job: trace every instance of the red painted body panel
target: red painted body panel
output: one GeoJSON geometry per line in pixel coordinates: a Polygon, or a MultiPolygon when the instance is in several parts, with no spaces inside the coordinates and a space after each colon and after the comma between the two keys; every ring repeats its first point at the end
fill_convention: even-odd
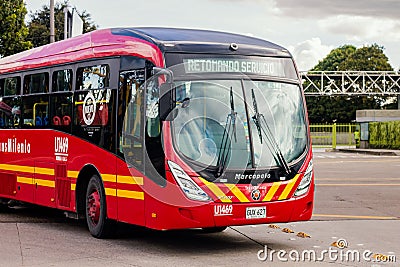
{"type": "MultiPolygon", "coordinates": [[[[77,176],[73,173],[78,173],[86,164],[91,164],[98,170],[100,174],[112,174],[116,175],[116,157],[100,148],[83,140],[64,133],[52,130],[9,130],[5,129],[0,131],[0,144],[3,148],[0,154],[0,173],[14,173],[18,176],[15,196],[1,195],[1,196],[33,203],[50,207],[56,207],[56,165],[66,165],[67,177],[58,177],[61,179],[71,182],[73,188],[76,184],[77,176]],[[68,138],[68,147],[65,151],[65,155],[62,160],[58,159],[55,150],[55,138],[68,138]],[[8,150],[4,151],[4,144],[10,142],[10,140],[16,140],[17,144],[28,144],[29,148],[29,153],[18,153],[18,151],[8,150]],[[106,157],[100,157],[105,153],[110,155],[106,157]]],[[[108,212],[111,218],[117,218],[117,212],[116,201],[110,197],[108,204],[108,212]]],[[[69,208],[62,208],[66,210],[76,211],[75,202],[74,190],[71,190],[71,194],[69,208]]],[[[115,188],[115,182],[106,182],[107,187],[115,188]]]]}
{"type": "MultiPolygon", "coordinates": [[[[116,197],[117,202],[118,216],[118,220],[124,222],[144,226],[145,224],[145,218],[144,214],[145,210],[145,201],[142,199],[128,198],[116,197]]],[[[116,195],[119,196],[121,192],[120,190],[131,190],[135,192],[143,192],[142,187],[142,185],[134,184],[127,184],[128,181],[122,179],[122,177],[128,177],[132,176],[137,177],[145,177],[142,173],[137,170],[133,168],[128,168],[126,163],[120,159],[117,159],[117,186],[118,190],[116,195]]],[[[143,184],[147,183],[147,179],[143,179],[143,184]]],[[[146,197],[143,193],[143,198],[146,199],[146,197]]]]}

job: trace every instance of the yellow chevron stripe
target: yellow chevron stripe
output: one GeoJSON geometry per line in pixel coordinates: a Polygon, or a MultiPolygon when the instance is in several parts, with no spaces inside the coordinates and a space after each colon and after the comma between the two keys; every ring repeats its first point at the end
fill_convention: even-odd
{"type": "Polygon", "coordinates": [[[243,194],[241,190],[236,187],[236,185],[232,184],[225,184],[230,190],[239,200],[241,202],[250,202],[247,197],[243,194]]]}
{"type": "Polygon", "coordinates": [[[143,179],[143,177],[129,176],[117,176],[117,179],[118,183],[125,184],[131,184],[142,185],[144,184],[143,179]]]}
{"type": "Polygon", "coordinates": [[[106,196],[116,196],[117,192],[118,191],[114,188],[105,188],[105,192],[106,196]]]}
{"type": "Polygon", "coordinates": [[[35,167],[35,173],[38,174],[49,175],[53,175],[54,177],[54,169],[44,168],[35,167]]]}
{"type": "Polygon", "coordinates": [[[0,168],[1,170],[12,171],[19,172],[34,173],[34,167],[26,166],[13,165],[7,164],[0,164],[0,168]]]}
{"type": "Polygon", "coordinates": [[[200,179],[222,202],[231,203],[232,201],[226,197],[226,196],[223,192],[218,186],[213,183],[209,182],[204,179],[200,177],[200,179]]]}
{"type": "Polygon", "coordinates": [[[290,181],[286,186],[284,190],[280,196],[278,200],[282,200],[287,199],[288,196],[293,187],[297,180],[299,176],[299,174],[297,174],[294,178],[290,180],[290,181]]]}
{"type": "Polygon", "coordinates": [[[144,192],[133,191],[127,190],[123,190],[117,189],[117,195],[118,197],[127,198],[133,199],[144,200],[144,192]]]}
{"type": "Polygon", "coordinates": [[[35,179],[35,183],[40,186],[55,188],[55,181],[45,180],[39,179],[35,179]]]}
{"type": "Polygon", "coordinates": [[[110,174],[103,174],[101,175],[104,182],[116,182],[116,175],[110,174]]]}
{"type": "Polygon", "coordinates": [[[33,178],[30,178],[17,176],[17,181],[18,183],[29,184],[33,184],[33,178]]]}
{"type": "Polygon", "coordinates": [[[274,182],[272,186],[268,191],[268,192],[264,198],[263,201],[271,201],[276,192],[281,184],[281,182],[274,182]]]}
{"type": "Polygon", "coordinates": [[[67,177],[72,178],[76,178],[74,179],[78,178],[79,172],[80,171],[67,171],[67,177]]]}

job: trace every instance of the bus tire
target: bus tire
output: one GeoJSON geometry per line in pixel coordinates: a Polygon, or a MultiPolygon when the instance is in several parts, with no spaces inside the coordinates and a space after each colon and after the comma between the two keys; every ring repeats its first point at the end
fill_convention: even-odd
{"type": "Polygon", "coordinates": [[[110,222],[107,218],[107,214],[106,201],[105,191],[103,187],[100,179],[98,175],[93,175],[89,181],[86,192],[86,204],[85,208],[86,212],[86,220],[88,228],[92,236],[99,239],[108,237],[110,233],[110,222]]]}
{"type": "Polygon", "coordinates": [[[202,228],[202,232],[205,233],[215,233],[224,232],[222,231],[226,230],[227,227],[225,226],[223,227],[212,227],[202,228]]]}
{"type": "Polygon", "coordinates": [[[5,212],[9,211],[9,209],[8,205],[2,204],[0,204],[0,212],[5,212]]]}

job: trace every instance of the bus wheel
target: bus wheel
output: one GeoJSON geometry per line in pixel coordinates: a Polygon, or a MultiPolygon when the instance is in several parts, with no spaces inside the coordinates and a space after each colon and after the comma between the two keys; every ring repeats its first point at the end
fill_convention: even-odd
{"type": "Polygon", "coordinates": [[[106,216],[106,201],[104,189],[100,179],[97,175],[93,175],[89,181],[86,193],[86,219],[89,230],[92,236],[99,238],[104,238],[108,236],[109,232],[109,222],[106,216]]]}
{"type": "Polygon", "coordinates": [[[202,228],[202,232],[205,233],[216,233],[221,232],[225,230],[226,230],[227,227],[226,226],[224,227],[214,227],[202,228]]]}
{"type": "Polygon", "coordinates": [[[4,200],[5,199],[0,199],[0,212],[5,212],[9,210],[8,201],[4,200]]]}

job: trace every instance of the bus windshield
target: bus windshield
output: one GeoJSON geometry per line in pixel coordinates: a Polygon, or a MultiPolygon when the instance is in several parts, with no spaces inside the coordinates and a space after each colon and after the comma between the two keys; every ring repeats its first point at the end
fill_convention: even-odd
{"type": "Polygon", "coordinates": [[[217,167],[221,162],[221,158],[226,158],[226,169],[243,169],[281,167],[270,140],[265,138],[260,134],[255,117],[255,113],[252,96],[252,92],[257,100],[258,112],[264,117],[273,138],[287,163],[291,163],[300,157],[305,150],[307,143],[307,136],[304,107],[300,88],[298,85],[272,81],[236,79],[238,80],[199,80],[175,82],[177,106],[176,117],[173,121],[172,125],[175,147],[185,158],[205,166],[217,167]]]}

